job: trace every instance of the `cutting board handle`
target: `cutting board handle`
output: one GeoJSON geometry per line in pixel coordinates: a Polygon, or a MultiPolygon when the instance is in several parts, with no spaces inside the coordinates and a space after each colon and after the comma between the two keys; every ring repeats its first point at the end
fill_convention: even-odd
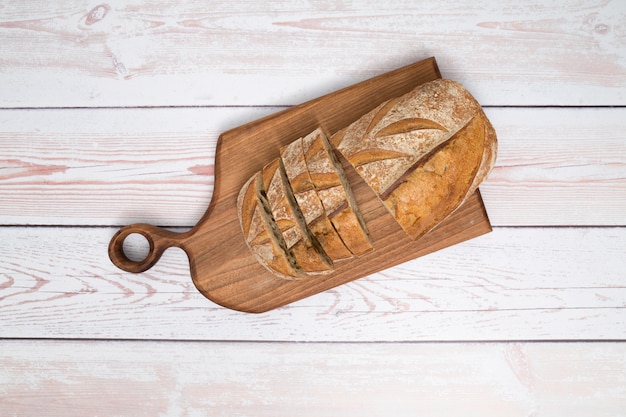
{"type": "Polygon", "coordinates": [[[141,223],[136,223],[121,228],[111,239],[108,250],[109,257],[113,263],[119,268],[127,272],[138,273],[146,271],[156,264],[165,250],[170,247],[180,247],[184,249],[183,244],[186,234],[173,232],[149,224],[141,223]],[[149,253],[143,260],[135,261],[128,258],[124,251],[124,241],[130,234],[138,234],[144,237],[149,243],[149,253]]]}

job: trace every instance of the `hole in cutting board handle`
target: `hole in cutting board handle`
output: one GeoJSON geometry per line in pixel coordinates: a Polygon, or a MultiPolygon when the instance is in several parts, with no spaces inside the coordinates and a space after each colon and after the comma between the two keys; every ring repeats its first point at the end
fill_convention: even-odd
{"type": "Polygon", "coordinates": [[[131,261],[136,262],[140,262],[146,259],[150,253],[151,249],[149,240],[142,234],[138,233],[131,233],[124,239],[122,249],[126,257],[131,261]]]}
{"type": "MultiPolygon", "coordinates": [[[[183,235],[178,233],[173,232],[148,224],[139,223],[126,226],[119,230],[111,239],[108,250],[109,257],[115,266],[127,272],[138,273],[146,271],[156,264],[165,250],[170,247],[175,246],[180,246],[183,235]],[[145,238],[149,247],[146,256],[136,256],[132,252],[130,258],[124,250],[125,242],[131,235],[139,235],[145,238]]],[[[134,240],[137,237],[130,237],[134,240]]]]}

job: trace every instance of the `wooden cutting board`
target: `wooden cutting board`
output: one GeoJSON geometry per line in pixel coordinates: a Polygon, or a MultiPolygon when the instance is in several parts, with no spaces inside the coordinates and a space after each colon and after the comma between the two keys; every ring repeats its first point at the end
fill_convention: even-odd
{"type": "Polygon", "coordinates": [[[215,163],[215,181],[212,199],[204,216],[190,231],[178,234],[147,224],[135,224],[124,227],[113,237],[109,246],[109,256],[114,264],[127,272],[143,272],[155,264],[165,249],[174,246],[182,248],[188,255],[192,279],[198,290],[210,300],[229,309],[258,313],[270,310],[407,261],[489,232],[491,227],[479,191],[450,217],[429,233],[416,241],[410,240],[372,191],[346,161],[341,160],[372,238],[374,250],[355,258],[337,262],[331,274],[290,281],[276,277],[256,261],[245,243],[236,210],[237,196],[242,186],[253,174],[279,155],[279,148],[321,126],[329,136],[351,123],[384,101],[408,92],[421,84],[441,77],[435,59],[429,58],[302,104],[223,133],[218,139],[215,163]],[[136,263],[127,258],[123,250],[123,240],[132,233],[142,234],[150,242],[150,251],[146,259],[136,263]]]}

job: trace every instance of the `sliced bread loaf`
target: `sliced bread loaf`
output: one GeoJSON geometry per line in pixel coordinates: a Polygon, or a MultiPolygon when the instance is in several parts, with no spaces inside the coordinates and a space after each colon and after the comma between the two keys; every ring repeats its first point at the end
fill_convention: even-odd
{"type": "Polygon", "coordinates": [[[308,170],[304,156],[301,137],[281,149],[281,156],[289,183],[298,206],[311,233],[315,236],[331,259],[338,260],[349,258],[353,255],[346,247],[327,215],[308,170]]]}
{"type": "Polygon", "coordinates": [[[274,219],[285,240],[287,249],[292,251],[299,266],[307,273],[326,273],[332,270],[332,261],[319,243],[315,235],[309,231],[304,217],[301,213],[287,179],[281,159],[277,158],[263,168],[262,175],[268,201],[274,219]]]}
{"type": "Polygon", "coordinates": [[[358,208],[349,183],[340,164],[335,155],[323,130],[319,128],[302,139],[303,150],[307,168],[312,182],[322,203],[326,215],[332,223],[339,236],[352,255],[359,255],[373,249],[365,223],[358,208]]]}

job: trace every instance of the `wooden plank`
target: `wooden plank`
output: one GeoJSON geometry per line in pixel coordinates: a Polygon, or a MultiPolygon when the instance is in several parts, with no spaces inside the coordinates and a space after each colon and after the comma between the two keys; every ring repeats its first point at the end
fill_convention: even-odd
{"type": "Polygon", "coordinates": [[[435,415],[527,416],[532,415],[553,416],[621,416],[626,406],[626,345],[622,343],[583,344],[525,343],[471,344],[341,344],[101,342],[53,341],[1,341],[0,346],[0,408],[4,415],[99,416],[132,415],[292,416],[296,409],[299,416],[381,416],[392,412],[394,416],[435,415]]]}
{"type": "Polygon", "coordinates": [[[0,231],[0,319],[0,338],[58,338],[307,341],[575,340],[626,340],[626,288],[623,280],[626,261],[623,252],[626,228],[498,228],[489,234],[264,314],[237,313],[217,306],[204,298],[192,285],[184,252],[175,249],[167,251],[157,265],[148,272],[136,275],[121,272],[110,263],[107,256],[107,244],[115,230],[110,228],[3,227],[0,231]]]}
{"type": "Polygon", "coordinates": [[[194,225],[207,208],[211,196],[216,141],[219,133],[283,109],[273,108],[234,109],[230,108],[190,108],[186,109],[129,109],[0,111],[0,132],[1,178],[2,201],[11,202],[0,206],[4,224],[70,224],[81,225],[124,224],[142,221],[160,224],[194,225]],[[29,211],[28,219],[22,217],[23,210],[29,211]],[[118,191],[123,202],[117,201],[118,191]],[[166,213],[178,213],[172,217],[166,213]]]}
{"type": "MultiPolygon", "coordinates": [[[[103,109],[25,110],[0,111],[0,202],[0,225],[122,225],[138,222],[177,226],[191,226],[198,221],[208,206],[212,193],[214,156],[217,136],[226,130],[280,110],[281,108],[257,108],[103,109]]],[[[491,222],[494,226],[575,225],[613,226],[626,224],[626,108],[487,108],[486,112],[496,128],[499,136],[499,153],[496,167],[481,189],[491,222]]]]}
{"type": "Polygon", "coordinates": [[[120,5],[79,0],[70,3],[50,2],[36,5],[24,1],[5,5],[0,12],[0,44],[12,46],[1,51],[0,107],[44,107],[296,104],[429,56],[437,56],[444,76],[460,80],[486,105],[622,105],[626,96],[626,42],[621,29],[626,23],[626,3],[605,0],[533,2],[519,8],[519,1],[465,0],[443,9],[438,1],[414,2],[406,0],[387,3],[371,0],[343,3],[314,2],[305,4],[281,1],[268,6],[262,2],[235,3],[224,0],[212,2],[211,8],[199,3],[162,2],[155,5],[136,0],[120,5]]]}
{"type": "Polygon", "coordinates": [[[626,114],[626,108],[614,109],[585,109],[486,109],[499,134],[499,149],[496,167],[481,189],[493,225],[518,226],[543,225],[551,226],[588,225],[626,225],[626,114]]]}

